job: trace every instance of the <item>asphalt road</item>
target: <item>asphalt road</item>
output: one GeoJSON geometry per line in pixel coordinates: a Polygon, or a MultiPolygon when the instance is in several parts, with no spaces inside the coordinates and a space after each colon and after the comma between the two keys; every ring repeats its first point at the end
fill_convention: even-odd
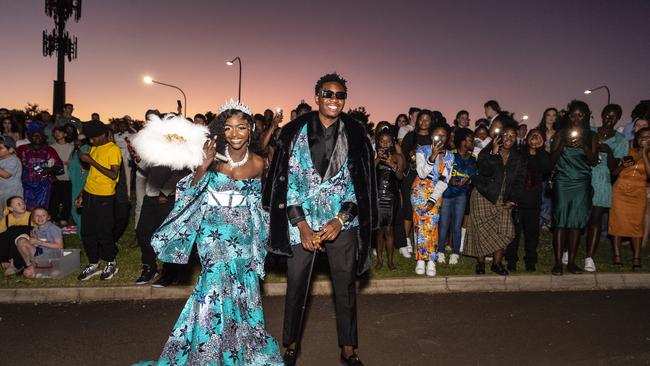
{"type": "MultiPolygon", "coordinates": [[[[650,365],[650,291],[617,291],[612,292],[500,293],[421,295],[385,295],[363,296],[359,299],[360,348],[359,353],[367,366],[417,365],[650,365]]],[[[128,365],[137,360],[157,358],[184,301],[141,301],[51,305],[0,305],[0,365],[128,365]]],[[[299,365],[339,365],[332,300],[328,297],[313,297],[299,365]]],[[[278,338],[281,334],[283,297],[269,297],[264,299],[268,330],[278,338]]]]}

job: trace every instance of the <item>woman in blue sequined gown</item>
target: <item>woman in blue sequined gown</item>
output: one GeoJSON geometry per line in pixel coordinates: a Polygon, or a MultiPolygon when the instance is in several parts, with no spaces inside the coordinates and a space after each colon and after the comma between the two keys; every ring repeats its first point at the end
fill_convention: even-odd
{"type": "Polygon", "coordinates": [[[206,157],[202,166],[178,183],[175,208],[153,236],[152,245],[162,262],[187,263],[193,243],[197,244],[202,269],[197,284],[180,315],[158,361],[140,363],[139,365],[222,365],[270,366],[283,365],[278,344],[265,330],[259,282],[264,275],[265,246],[267,235],[267,219],[261,205],[261,177],[264,160],[249,150],[249,141],[258,142],[251,115],[235,109],[230,109],[221,113],[210,126],[211,136],[217,137],[204,148],[206,157]],[[216,150],[226,155],[228,162],[213,162],[216,150]]]}

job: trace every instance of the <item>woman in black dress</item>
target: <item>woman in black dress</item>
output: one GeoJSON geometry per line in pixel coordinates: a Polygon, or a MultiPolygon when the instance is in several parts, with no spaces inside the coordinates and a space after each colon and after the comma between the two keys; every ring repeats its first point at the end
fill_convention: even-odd
{"type": "Polygon", "coordinates": [[[400,182],[404,177],[403,173],[405,164],[405,160],[403,156],[395,150],[395,139],[389,128],[383,128],[378,131],[375,137],[376,151],[375,163],[377,180],[378,207],[379,225],[377,240],[377,260],[375,269],[381,269],[383,265],[383,255],[384,247],[386,250],[389,270],[396,270],[393,259],[394,243],[394,237],[393,228],[396,212],[399,206],[400,194],[400,182]]]}

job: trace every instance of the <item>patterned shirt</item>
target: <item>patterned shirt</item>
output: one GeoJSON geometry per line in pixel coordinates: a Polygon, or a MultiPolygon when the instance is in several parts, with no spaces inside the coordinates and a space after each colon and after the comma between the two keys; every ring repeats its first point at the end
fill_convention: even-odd
{"type": "MultiPolygon", "coordinates": [[[[305,219],[310,227],[317,231],[322,229],[326,223],[336,217],[344,202],[357,203],[347,158],[339,171],[332,177],[324,180],[316,170],[313,165],[308,138],[308,128],[306,124],[302,129],[293,147],[289,163],[287,206],[300,205],[305,213],[305,219]]],[[[296,245],[300,244],[300,236],[298,228],[290,225],[289,231],[291,244],[296,245]]],[[[342,229],[346,230],[358,226],[358,219],[356,216],[353,220],[347,222],[342,229]]],[[[342,143],[343,138],[339,137],[336,143],[342,143]]]]}

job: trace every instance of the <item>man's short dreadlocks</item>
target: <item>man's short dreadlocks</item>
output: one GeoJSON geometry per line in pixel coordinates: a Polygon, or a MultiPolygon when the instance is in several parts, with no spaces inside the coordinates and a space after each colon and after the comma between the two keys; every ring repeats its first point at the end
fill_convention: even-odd
{"type": "Polygon", "coordinates": [[[318,94],[325,83],[332,82],[336,82],[340,84],[344,89],[347,93],[347,87],[346,85],[347,81],[341,77],[338,73],[332,73],[322,76],[317,82],[315,88],[315,94],[318,94]]]}

